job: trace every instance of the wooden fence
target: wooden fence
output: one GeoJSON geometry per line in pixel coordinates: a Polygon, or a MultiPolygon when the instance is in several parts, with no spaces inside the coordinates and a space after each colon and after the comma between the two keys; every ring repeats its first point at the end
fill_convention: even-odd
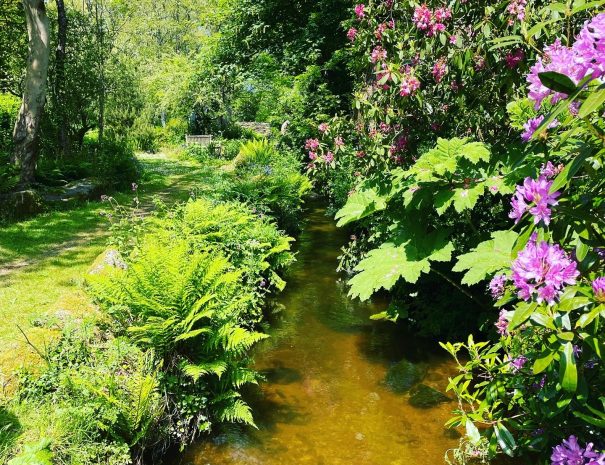
{"type": "Polygon", "coordinates": [[[208,146],[212,141],[213,137],[212,135],[186,135],[186,144],[188,145],[192,144],[196,144],[204,146],[208,146]]]}

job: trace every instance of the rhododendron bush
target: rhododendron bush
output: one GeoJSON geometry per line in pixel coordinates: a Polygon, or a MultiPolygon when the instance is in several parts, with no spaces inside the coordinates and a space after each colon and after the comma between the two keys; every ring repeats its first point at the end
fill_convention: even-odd
{"type": "Polygon", "coordinates": [[[488,316],[491,341],[442,344],[459,362],[460,374],[448,386],[459,398],[459,407],[449,425],[464,427],[467,434],[451,457],[463,462],[469,457],[488,459],[502,452],[514,457],[536,451],[546,461],[559,464],[605,463],[605,369],[603,365],[605,302],[605,179],[602,166],[605,153],[605,14],[598,11],[605,1],[570,1],[566,3],[524,0],[496,2],[425,2],[383,0],[356,5],[347,28],[358,81],[351,117],[318,122],[317,134],[307,142],[308,169],[341,206],[336,216],[340,225],[355,228],[353,240],[343,254],[341,266],[354,274],[350,281],[352,295],[366,300],[382,288],[391,292],[393,303],[381,317],[404,318],[418,305],[418,291],[435,275],[441,284],[469,299],[464,311],[488,316]]]}

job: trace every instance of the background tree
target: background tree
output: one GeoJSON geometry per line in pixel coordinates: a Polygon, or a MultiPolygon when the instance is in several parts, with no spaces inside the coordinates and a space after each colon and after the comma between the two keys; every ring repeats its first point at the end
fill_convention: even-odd
{"type": "Polygon", "coordinates": [[[50,25],[43,0],[23,0],[29,40],[29,51],[23,95],[23,100],[15,126],[13,135],[14,143],[14,162],[20,166],[20,185],[31,184],[35,179],[35,169],[39,151],[38,143],[40,122],[46,98],[50,43],[50,25]]]}

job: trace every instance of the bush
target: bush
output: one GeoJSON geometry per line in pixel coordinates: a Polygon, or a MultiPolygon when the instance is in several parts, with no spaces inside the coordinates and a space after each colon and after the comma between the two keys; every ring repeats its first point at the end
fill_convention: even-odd
{"type": "Polygon", "coordinates": [[[154,235],[147,236],[133,254],[125,270],[114,270],[106,275],[91,279],[91,289],[104,310],[114,318],[116,333],[127,335],[142,349],[152,351],[165,368],[160,387],[167,395],[167,415],[164,419],[174,440],[186,445],[199,431],[207,430],[214,421],[236,421],[253,424],[250,408],[240,399],[239,388],[244,384],[256,382],[257,374],[248,368],[248,349],[266,336],[250,329],[250,324],[245,317],[253,300],[252,294],[241,287],[242,271],[234,268],[224,256],[216,251],[212,253],[192,249],[188,241],[154,235]]]}
{"type": "Polygon", "coordinates": [[[294,232],[298,230],[300,214],[303,204],[304,198],[311,188],[311,184],[307,177],[300,173],[300,163],[295,155],[291,152],[278,152],[276,148],[265,140],[249,141],[241,147],[240,152],[233,162],[234,166],[234,171],[231,184],[225,196],[249,203],[261,211],[275,217],[279,225],[287,231],[294,232]]]}

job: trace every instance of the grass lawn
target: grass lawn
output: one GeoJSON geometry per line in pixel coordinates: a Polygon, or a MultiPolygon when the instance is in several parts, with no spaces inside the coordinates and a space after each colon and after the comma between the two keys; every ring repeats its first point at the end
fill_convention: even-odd
{"type": "MultiPolygon", "coordinates": [[[[100,202],[89,202],[71,210],[51,212],[26,221],[15,223],[0,229],[0,383],[5,386],[9,384],[13,372],[22,364],[40,363],[40,359],[21,332],[20,327],[33,345],[42,349],[60,328],[62,320],[82,317],[95,310],[82,288],[83,277],[96,257],[104,250],[109,233],[109,223],[102,213],[108,211],[110,205],[100,202]]],[[[145,172],[139,184],[139,197],[143,209],[152,209],[154,196],[168,203],[186,199],[204,174],[204,169],[199,163],[189,160],[182,160],[171,154],[143,154],[138,156],[145,172]]],[[[123,193],[115,196],[119,203],[125,205],[132,203],[133,193],[123,193]]]]}

